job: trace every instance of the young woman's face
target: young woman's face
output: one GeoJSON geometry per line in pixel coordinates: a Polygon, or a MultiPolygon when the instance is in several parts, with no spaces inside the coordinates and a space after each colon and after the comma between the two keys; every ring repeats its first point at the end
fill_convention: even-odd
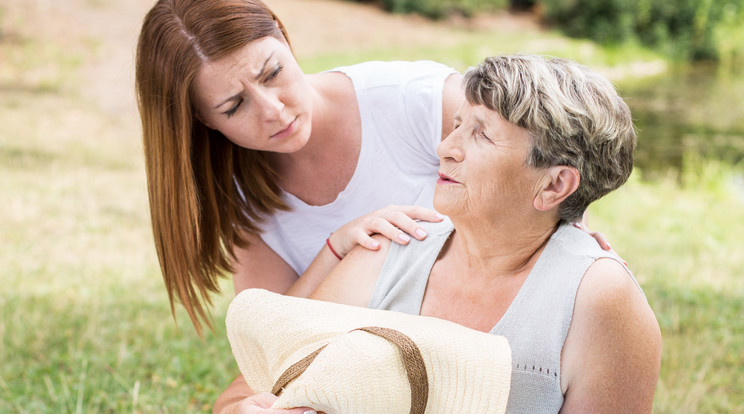
{"type": "Polygon", "coordinates": [[[203,65],[198,72],[195,80],[196,104],[197,116],[207,127],[218,130],[234,143],[242,147],[257,150],[286,153],[294,152],[304,147],[310,137],[312,110],[310,86],[286,42],[272,37],[266,37],[250,43],[227,57],[203,65]]]}

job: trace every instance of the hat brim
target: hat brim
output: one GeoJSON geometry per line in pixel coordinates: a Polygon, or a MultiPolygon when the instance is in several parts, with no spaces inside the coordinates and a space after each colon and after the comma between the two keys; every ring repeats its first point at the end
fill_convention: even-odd
{"type": "Polygon", "coordinates": [[[237,295],[230,305],[226,318],[227,334],[237,363],[246,381],[255,392],[271,391],[278,379],[294,364],[323,347],[301,374],[284,386],[273,408],[309,407],[331,414],[410,413],[414,393],[408,378],[404,354],[396,344],[382,337],[357,329],[367,327],[381,327],[399,332],[412,341],[420,354],[426,373],[425,414],[476,413],[505,413],[510,386],[511,368],[511,352],[506,338],[474,330],[440,319],[285,296],[259,289],[248,289],[237,295]]]}

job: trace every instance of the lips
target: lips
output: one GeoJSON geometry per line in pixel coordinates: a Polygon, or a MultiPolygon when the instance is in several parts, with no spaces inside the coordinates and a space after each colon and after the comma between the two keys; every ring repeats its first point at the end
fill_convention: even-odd
{"type": "Polygon", "coordinates": [[[451,177],[440,172],[439,174],[439,178],[437,182],[443,184],[459,184],[459,182],[451,178],[451,177]]]}
{"type": "Polygon", "coordinates": [[[272,135],[270,138],[284,138],[293,134],[295,131],[297,127],[297,117],[295,117],[285,128],[272,135]]]}

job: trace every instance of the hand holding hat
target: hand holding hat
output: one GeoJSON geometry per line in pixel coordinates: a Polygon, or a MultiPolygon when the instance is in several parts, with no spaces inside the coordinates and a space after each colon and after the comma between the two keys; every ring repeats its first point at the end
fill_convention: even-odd
{"type": "Polygon", "coordinates": [[[249,289],[240,293],[231,303],[227,316],[227,334],[238,365],[246,381],[256,392],[271,391],[279,396],[272,408],[310,407],[330,414],[355,414],[398,413],[402,414],[505,413],[511,373],[511,351],[505,338],[477,331],[440,319],[284,296],[259,289],[249,289]]]}

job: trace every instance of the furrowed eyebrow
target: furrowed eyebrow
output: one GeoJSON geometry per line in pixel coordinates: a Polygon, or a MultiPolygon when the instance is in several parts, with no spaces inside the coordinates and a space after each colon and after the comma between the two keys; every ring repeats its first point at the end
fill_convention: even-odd
{"type": "Polygon", "coordinates": [[[257,80],[258,80],[264,75],[266,71],[266,67],[268,66],[268,62],[270,61],[274,54],[273,51],[267,58],[264,62],[259,72],[254,79],[257,80]]]}
{"type": "MultiPolygon", "coordinates": [[[[273,51],[272,53],[264,62],[261,68],[258,73],[254,78],[256,80],[260,79],[265,74],[268,63],[274,55],[273,51]]],[[[213,107],[217,109],[227,103],[240,99],[242,92],[241,92],[226,99],[220,103],[213,107]]]]}
{"type": "Polygon", "coordinates": [[[240,94],[241,93],[237,94],[214,106],[214,109],[217,109],[222,106],[229,102],[238,100],[239,98],[240,100],[240,94]]]}

